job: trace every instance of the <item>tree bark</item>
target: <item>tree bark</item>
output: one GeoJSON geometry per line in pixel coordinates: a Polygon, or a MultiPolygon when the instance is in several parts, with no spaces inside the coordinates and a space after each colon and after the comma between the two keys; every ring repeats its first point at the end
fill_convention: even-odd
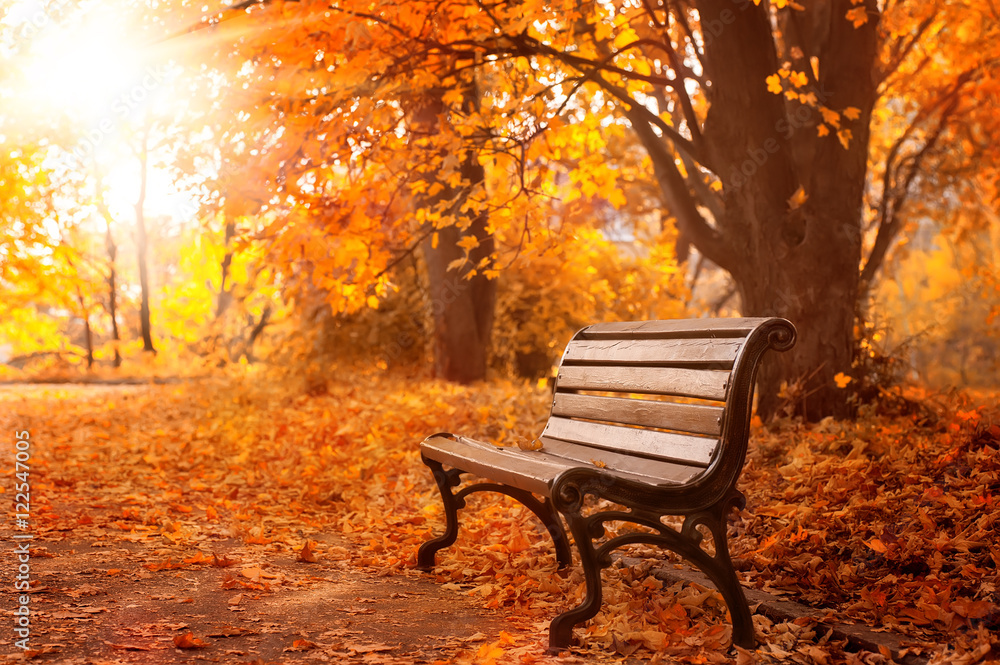
{"type": "Polygon", "coordinates": [[[469,279],[464,276],[469,270],[447,270],[450,262],[464,258],[463,251],[457,244],[462,235],[472,234],[480,239],[480,252],[472,252],[470,258],[492,251],[492,239],[486,230],[485,220],[477,219],[464,234],[454,225],[438,231],[438,246],[434,248],[431,240],[425,241],[423,249],[428,272],[430,308],[434,324],[433,350],[435,375],[451,381],[468,383],[485,378],[496,296],[496,281],[487,279],[480,273],[469,279]]]}
{"type": "Polygon", "coordinates": [[[143,341],[143,351],[156,353],[151,336],[150,293],[147,259],[147,237],[144,212],[148,175],[148,128],[142,135],[141,143],[138,155],[140,162],[140,188],[138,198],[135,205],[137,258],[138,262],[141,292],[140,313],[141,334],[143,341]]]}
{"type": "MultiPolygon", "coordinates": [[[[462,156],[460,167],[463,184],[458,187],[447,185],[436,195],[419,197],[418,206],[439,210],[451,223],[428,234],[422,245],[428,276],[428,292],[434,329],[433,350],[435,376],[465,384],[484,379],[486,375],[496,296],[496,281],[485,278],[481,262],[494,254],[494,240],[488,229],[488,221],[485,214],[472,215],[462,210],[472,189],[483,183],[485,174],[473,150],[468,148],[462,156]],[[470,250],[464,264],[457,268],[448,269],[453,263],[466,258],[466,253],[458,243],[465,236],[474,236],[478,244],[470,250]]],[[[413,117],[413,130],[419,133],[436,133],[445,111],[444,103],[438,97],[422,100],[413,117]]],[[[467,86],[466,95],[475,95],[474,85],[467,86]]],[[[443,184],[440,178],[430,177],[430,182],[443,184]]]]}
{"type": "Polygon", "coordinates": [[[231,221],[227,221],[225,228],[224,244],[226,251],[221,266],[221,283],[217,301],[216,319],[220,318],[233,302],[233,293],[232,288],[229,284],[230,267],[232,263],[233,255],[231,244],[235,234],[235,223],[231,221]]]}
{"type": "Polygon", "coordinates": [[[117,320],[117,281],[116,266],[117,248],[113,237],[110,217],[106,217],[106,247],[108,255],[108,313],[111,320],[112,340],[114,352],[113,367],[117,369],[122,365],[122,357],[120,353],[120,333],[117,320]]]}
{"type": "Polygon", "coordinates": [[[806,11],[798,36],[804,47],[800,71],[813,72],[807,58],[815,54],[822,66],[812,83],[820,105],[840,111],[851,106],[859,111],[846,147],[836,135],[820,137],[816,128],[823,119],[818,108],[788,101],[768,90],[764,81],[782,67],[766,2],[758,6],[726,0],[695,0],[702,26],[721,26],[725,33],[707,41],[701,63],[711,84],[706,92],[710,106],[698,141],[691,144],[699,163],[714,172],[722,182],[722,200],[711,226],[696,207],[697,191],[677,170],[674,152],[654,128],[644,109],[633,105],[626,113],[651,158],[666,203],[682,231],[704,255],[732,274],[742,300],[742,313],[747,316],[782,316],[792,321],[800,333],[794,350],[768,358],[759,371],[759,413],[767,419],[788,401],[793,413],[815,421],[825,416],[848,417],[853,407],[834,378],[839,372],[850,377],[854,355],[854,326],[859,290],[863,193],[867,166],[868,124],[876,98],[876,27],[878,12],[872,0],[865,1],[870,21],[857,28],[843,16],[854,6],[850,0],[821,1],[806,11]],[[791,202],[800,187],[807,197],[804,201],[791,202]],[[783,382],[794,389],[781,392],[783,382]],[[813,21],[821,13],[828,18],[813,21]]]}

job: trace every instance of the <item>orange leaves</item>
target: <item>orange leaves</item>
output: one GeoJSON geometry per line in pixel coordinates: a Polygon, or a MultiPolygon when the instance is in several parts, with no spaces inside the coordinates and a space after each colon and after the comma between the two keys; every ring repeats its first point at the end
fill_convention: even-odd
{"type": "Polygon", "coordinates": [[[997,610],[997,605],[987,601],[960,598],[950,602],[950,609],[961,617],[968,619],[981,619],[987,616],[992,612],[997,610]]]}
{"type": "Polygon", "coordinates": [[[168,558],[165,562],[144,564],[143,567],[155,572],[164,570],[168,570],[184,568],[186,564],[179,562],[174,562],[172,558],[168,558]]]}
{"type": "Polygon", "coordinates": [[[211,643],[196,637],[189,631],[173,638],[173,643],[176,648],[188,650],[193,649],[199,649],[208,647],[211,643]]]}
{"type": "MultiPolygon", "coordinates": [[[[780,564],[789,574],[776,574],[773,585],[789,584],[814,597],[841,603],[853,621],[872,625],[917,626],[944,633],[993,611],[988,600],[980,597],[981,574],[993,563],[985,553],[989,527],[976,500],[998,461],[985,457],[972,445],[977,409],[955,408],[947,416],[947,426],[915,426],[913,419],[866,416],[857,423],[826,422],[793,435],[802,444],[781,454],[782,461],[766,473],[747,468],[759,508],[752,512],[772,523],[775,529],[746,560],[760,571],[780,564]],[[941,468],[964,469],[959,476],[941,472],[941,468]],[[792,496],[795,502],[786,509],[777,502],[792,496]],[[833,553],[839,550],[851,553],[840,559],[833,553]]],[[[758,445],[762,451],[792,432],[773,428],[758,445]]],[[[748,546],[752,537],[736,545],[737,549],[748,546]]]]}
{"type": "Polygon", "coordinates": [[[297,557],[297,561],[308,563],[315,563],[319,560],[312,548],[310,541],[307,541],[299,552],[297,557]]]}
{"type": "Polygon", "coordinates": [[[858,28],[868,22],[868,17],[866,8],[862,5],[860,5],[850,9],[846,12],[845,17],[847,20],[851,21],[854,27],[858,28]]]}
{"type": "MultiPolygon", "coordinates": [[[[164,581],[205,577],[231,612],[253,612],[264,594],[296,590],[269,565],[277,556],[305,577],[319,573],[309,555],[352,569],[358,563],[392,575],[412,564],[416,546],[442,529],[443,519],[432,478],[416,457],[415,441],[433,431],[456,430],[510,445],[534,435],[551,401],[548,389],[533,382],[493,381],[470,387],[410,378],[401,372],[338,369],[326,395],[306,398],[257,379],[176,395],[168,388],[152,387],[132,396],[145,416],[142,429],[77,444],[69,426],[64,437],[53,428],[62,413],[85,408],[80,402],[46,402],[45,437],[60,454],[63,501],[87,501],[91,524],[80,526],[76,510],[60,512],[57,526],[79,530],[107,529],[105,516],[150,530],[149,545],[157,549],[143,569],[134,563],[115,577],[94,576],[108,583],[137,573],[164,581]],[[93,463],[115,458],[99,502],[84,493],[93,463]],[[226,556],[211,551],[202,537],[226,530],[237,538],[226,556]],[[156,535],[164,524],[178,522],[192,544],[175,544],[156,535]],[[348,547],[317,546],[315,529],[329,535],[350,529],[348,547]],[[170,505],[216,506],[220,522],[207,523],[200,512],[169,512],[170,505]],[[274,538],[268,545],[245,545],[237,539],[255,527],[274,538]],[[182,452],[190,449],[193,431],[200,454],[195,465],[182,452]],[[164,429],[165,436],[143,439],[144,430],[164,429]],[[155,470],[141,458],[154,453],[155,470]]],[[[935,408],[939,422],[867,412],[858,422],[780,422],[765,429],[756,421],[743,485],[751,504],[733,519],[731,547],[748,582],[826,606],[848,621],[905,632],[924,641],[955,642],[992,621],[996,608],[982,586],[991,583],[1000,556],[991,550],[1000,429],[986,409],[938,395],[917,410],[935,408]]],[[[531,513],[505,497],[485,494],[470,497],[457,544],[441,552],[435,574],[450,591],[538,626],[510,636],[491,634],[466,647],[468,659],[529,662],[518,643],[543,644],[546,620],[582,599],[582,574],[577,566],[558,573],[548,535],[531,513]]],[[[660,583],[639,569],[613,567],[605,571],[607,604],[591,624],[578,630],[592,647],[633,653],[635,659],[696,660],[729,648],[724,606],[712,589],[660,583]]],[[[776,624],[761,616],[754,618],[763,641],[759,658],[819,661],[836,648],[822,641],[827,627],[776,624]]],[[[143,420],[127,410],[109,417],[108,429],[143,420]]],[[[188,637],[170,634],[195,646],[216,635],[197,631],[188,637]]],[[[92,404],[103,418],[105,394],[92,404]]],[[[114,528],[112,538],[130,536],[114,528]]],[[[835,651],[827,662],[841,662],[835,651]]]]}
{"type": "Polygon", "coordinates": [[[230,559],[224,555],[220,558],[217,553],[213,553],[212,558],[212,566],[222,568],[227,568],[235,565],[236,561],[230,559]]]}
{"type": "Polygon", "coordinates": [[[214,555],[211,557],[206,556],[200,551],[193,556],[185,559],[182,561],[186,564],[209,564],[213,563],[215,559],[214,555]]]}

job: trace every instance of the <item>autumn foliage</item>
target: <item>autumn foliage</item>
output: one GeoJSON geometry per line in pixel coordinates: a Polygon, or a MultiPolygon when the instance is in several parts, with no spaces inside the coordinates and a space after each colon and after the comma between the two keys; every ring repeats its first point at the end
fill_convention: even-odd
{"type": "MultiPolygon", "coordinates": [[[[1000,221],[997,190],[1000,19],[994,2],[681,0],[552,2],[251,0],[228,3],[13,1],[0,10],[0,409],[3,431],[30,430],[35,446],[33,526],[53,580],[70,573],[69,549],[82,539],[131,553],[100,577],[156,586],[191,571],[207,571],[234,616],[249,602],[311,587],[310,566],[405,578],[418,545],[441,528],[441,509],[416,442],[435,431],[459,431],[503,446],[536,436],[550,404],[551,372],[566,341],[580,327],[599,321],[746,315],[787,316],[800,331],[796,351],[764,362],[744,489],[751,503],[733,522],[733,553],[745,586],[808,604],[811,616],[795,621],[756,615],[762,648],[736,662],[880,663],[892,653],[858,653],[832,630],[845,621],[899,634],[910,653],[964,665],[997,657],[998,375],[1000,368],[1000,221]]],[[[509,629],[446,652],[453,662],[544,662],[542,626],[583,594],[580,571],[557,572],[548,542],[528,511],[503,498],[470,503],[462,536],[430,580],[502,617],[509,629]]],[[[610,571],[604,611],[584,629],[588,660],[726,660],[726,610],[714,590],[644,575],[654,565],[638,547],[610,571]]],[[[58,582],[36,591],[58,620],[86,622],[109,612],[86,600],[99,592],[58,582]]],[[[141,629],[181,654],[214,654],[233,626],[209,634],[161,624],[141,629]]],[[[301,634],[282,653],[382,659],[384,647],[341,640],[342,650],[301,634]]],[[[74,651],[54,638],[31,657],[74,651]]]]}

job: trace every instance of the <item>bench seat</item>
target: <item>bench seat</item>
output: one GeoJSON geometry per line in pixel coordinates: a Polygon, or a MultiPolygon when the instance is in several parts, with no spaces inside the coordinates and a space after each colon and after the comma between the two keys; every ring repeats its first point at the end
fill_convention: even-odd
{"type": "Polygon", "coordinates": [[[609,478],[626,479],[657,486],[682,486],[703,474],[705,469],[701,467],[643,458],[589,447],[553,439],[543,438],[541,450],[523,450],[511,447],[502,447],[452,434],[437,434],[423,441],[421,452],[427,458],[461,468],[472,474],[480,476],[545,497],[550,499],[552,486],[561,473],[575,468],[588,467],[609,478]]]}

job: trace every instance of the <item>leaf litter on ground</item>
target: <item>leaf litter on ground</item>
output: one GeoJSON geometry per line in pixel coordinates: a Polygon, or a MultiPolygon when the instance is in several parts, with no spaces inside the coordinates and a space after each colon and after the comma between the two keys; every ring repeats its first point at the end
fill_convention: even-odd
{"type": "MultiPolygon", "coordinates": [[[[228,567],[220,588],[261,595],[311,584],[308,568],[295,578],[268,572],[268,559],[289,554],[302,562],[341,561],[386,575],[413,575],[416,547],[442,528],[443,514],[435,485],[419,458],[418,441],[436,431],[455,431],[502,446],[537,438],[551,402],[547,390],[529,383],[497,380],[469,387],[385,372],[343,369],[324,395],[301,395],[291,387],[250,377],[174,385],[92,390],[84,387],[21,386],[0,391],[6,430],[29,429],[33,446],[33,530],[46,541],[84,534],[97,546],[130,547],[141,577],[206,566],[228,567]],[[355,546],[324,545],[322,535],[331,531],[346,535],[355,546]],[[212,549],[221,537],[240,544],[226,553],[212,549]]],[[[973,663],[1000,657],[996,537],[1000,512],[1000,414],[959,395],[887,395],[885,409],[865,408],[857,421],[755,423],[742,485],[750,504],[731,521],[731,551],[745,585],[812,605],[817,619],[775,623],[760,615],[754,618],[760,644],[756,651],[735,650],[736,662],[888,663],[888,653],[848,653],[823,626],[834,618],[903,634],[912,651],[936,662],[973,663]]],[[[432,579],[508,617],[519,633],[453,652],[453,662],[544,662],[547,621],[582,600],[585,584],[577,566],[559,572],[546,533],[530,512],[506,497],[474,495],[463,512],[459,542],[440,553],[432,579]]],[[[646,574],[653,562],[638,566],[615,566],[605,572],[605,602],[599,615],[579,630],[588,659],[638,658],[651,661],[726,662],[730,630],[725,604],[713,589],[663,582],[646,574]]],[[[208,643],[184,633],[178,648],[203,648],[208,643]]],[[[649,548],[635,547],[630,556],[653,557],[649,548]]]]}

